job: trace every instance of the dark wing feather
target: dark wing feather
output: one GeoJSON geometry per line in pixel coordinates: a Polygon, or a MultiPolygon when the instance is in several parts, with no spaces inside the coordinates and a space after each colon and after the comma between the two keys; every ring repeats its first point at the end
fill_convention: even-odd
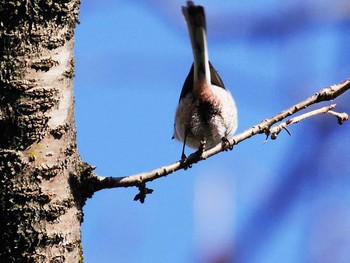
{"type": "Polygon", "coordinates": [[[223,82],[221,78],[209,60],[210,73],[211,75],[211,82],[212,84],[222,88],[225,89],[224,83],[223,82]]]}
{"type": "Polygon", "coordinates": [[[179,101],[183,98],[189,93],[192,93],[193,88],[194,76],[194,65],[192,64],[191,68],[187,76],[183,85],[179,100],[179,101]]]}

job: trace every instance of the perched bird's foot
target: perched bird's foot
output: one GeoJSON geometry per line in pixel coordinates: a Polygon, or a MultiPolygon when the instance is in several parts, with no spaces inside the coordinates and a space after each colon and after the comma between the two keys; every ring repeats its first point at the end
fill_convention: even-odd
{"type": "Polygon", "coordinates": [[[231,150],[233,149],[233,145],[230,145],[230,143],[228,139],[226,138],[228,137],[223,137],[222,140],[222,146],[225,150],[226,151],[231,150]]]}
{"type": "Polygon", "coordinates": [[[183,153],[182,153],[180,162],[182,162],[180,163],[184,166],[184,170],[187,170],[188,168],[192,168],[192,164],[188,164],[188,160],[187,156],[183,153]]]}

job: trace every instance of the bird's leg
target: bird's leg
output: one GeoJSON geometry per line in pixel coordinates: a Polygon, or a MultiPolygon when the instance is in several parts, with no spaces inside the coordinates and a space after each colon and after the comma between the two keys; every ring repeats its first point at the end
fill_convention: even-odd
{"type": "Polygon", "coordinates": [[[187,158],[186,154],[185,153],[186,140],[187,138],[188,133],[188,129],[185,130],[184,138],[183,147],[182,149],[181,160],[185,161],[187,158]]]}
{"type": "Polygon", "coordinates": [[[187,169],[192,167],[192,165],[191,164],[187,164],[188,159],[187,158],[186,153],[185,155],[185,150],[186,142],[188,134],[188,129],[186,129],[185,132],[184,140],[183,145],[181,157],[181,161],[184,165],[184,169],[187,170],[187,169]]]}

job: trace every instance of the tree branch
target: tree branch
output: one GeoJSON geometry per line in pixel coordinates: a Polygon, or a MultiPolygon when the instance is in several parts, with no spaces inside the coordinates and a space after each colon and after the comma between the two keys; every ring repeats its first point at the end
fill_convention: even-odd
{"type": "Polygon", "coordinates": [[[335,108],[336,104],[331,104],[331,105],[320,108],[303,114],[290,119],[284,122],[274,126],[269,129],[269,134],[267,134],[267,140],[269,135],[270,135],[272,140],[276,139],[278,135],[283,129],[286,130],[289,135],[292,135],[286,127],[292,124],[295,124],[301,121],[316,115],[322,114],[326,114],[327,113],[338,118],[338,124],[343,124],[343,122],[349,119],[349,117],[347,113],[339,113],[331,110],[335,108]]]}
{"type": "Polygon", "coordinates": [[[273,125],[298,112],[314,104],[325,101],[329,101],[334,99],[350,89],[350,78],[340,83],[327,87],[321,90],[314,95],[267,119],[236,135],[231,137],[214,147],[203,151],[199,150],[190,155],[187,159],[178,161],[151,171],[146,172],[124,177],[106,177],[100,176],[92,172],[88,178],[90,189],[92,188],[94,192],[104,189],[111,188],[137,186],[141,192],[135,196],[135,200],[139,200],[143,202],[146,195],[153,191],[150,189],[146,188],[145,184],[158,178],[166,176],[181,169],[185,169],[198,162],[206,159],[223,151],[231,150],[235,145],[257,134],[265,134],[274,140],[278,134],[282,129],[286,129],[287,126],[301,121],[312,116],[323,113],[327,113],[337,117],[339,125],[350,118],[346,113],[338,113],[331,110],[336,106],[334,104],[306,113],[291,119],[279,125],[272,127],[273,125]]]}

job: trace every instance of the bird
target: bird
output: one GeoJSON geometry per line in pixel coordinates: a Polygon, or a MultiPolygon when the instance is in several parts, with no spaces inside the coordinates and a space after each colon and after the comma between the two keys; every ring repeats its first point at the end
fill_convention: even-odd
{"type": "Polygon", "coordinates": [[[181,159],[185,159],[185,145],[194,149],[210,149],[226,139],[236,131],[238,125],[237,108],[234,100],[231,94],[226,88],[221,78],[208,58],[207,35],[205,11],[203,6],[199,5],[195,5],[193,1],[186,1],[187,5],[182,7],[182,12],[186,22],[190,37],[193,56],[193,63],[183,85],[175,115],[173,137],[183,143],[181,159]]]}

